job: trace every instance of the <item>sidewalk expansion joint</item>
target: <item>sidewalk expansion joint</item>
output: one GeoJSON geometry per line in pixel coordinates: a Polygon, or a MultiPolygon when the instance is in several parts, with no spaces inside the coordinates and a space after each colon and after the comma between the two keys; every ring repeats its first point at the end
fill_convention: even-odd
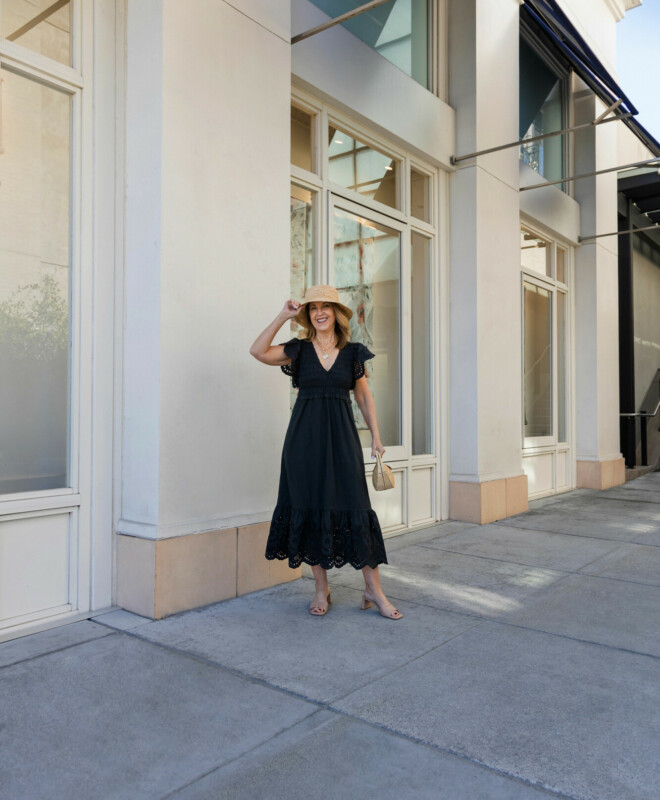
{"type": "MultiPolygon", "coordinates": [[[[463,617],[470,617],[481,622],[491,622],[537,633],[550,635],[579,643],[590,644],[610,650],[624,652],[659,660],[660,656],[646,652],[634,650],[604,643],[553,632],[517,623],[508,622],[504,619],[493,616],[484,616],[474,612],[459,611],[419,601],[411,601],[391,593],[387,595],[393,600],[432,610],[463,617]]],[[[536,601],[543,593],[553,591],[560,584],[573,576],[592,578],[655,588],[653,584],[643,584],[631,581],[621,581],[617,579],[578,573],[563,573],[552,585],[541,587],[529,595],[536,601]]],[[[337,584],[345,588],[354,588],[343,584],[337,584]]],[[[469,630],[477,625],[473,625],[469,630]]]]}
{"type": "MultiPolygon", "coordinates": [[[[446,548],[433,547],[422,545],[417,545],[429,550],[434,550],[455,555],[463,556],[471,558],[476,558],[499,563],[511,564],[517,566],[543,570],[565,574],[575,574],[573,571],[556,567],[540,566],[539,565],[516,561],[473,553],[467,553],[457,550],[453,550],[446,548]]],[[[562,535],[551,532],[547,532],[551,535],[562,535]]]]}
{"type": "Polygon", "coordinates": [[[447,747],[442,747],[410,734],[403,733],[382,723],[376,723],[351,714],[328,705],[328,710],[376,729],[384,731],[409,742],[426,747],[458,759],[514,782],[519,783],[547,794],[552,797],[559,798],[563,800],[580,800],[576,796],[565,794],[516,775],[509,773],[504,770],[491,766],[484,762],[460,752],[447,747]]]}
{"type": "Polygon", "coordinates": [[[660,505],[660,500],[654,499],[645,500],[638,497],[624,498],[626,497],[596,497],[595,500],[599,501],[605,501],[621,503],[621,502],[625,502],[644,503],[654,505],[660,505]]]}
{"type": "MultiPolygon", "coordinates": [[[[571,533],[563,531],[554,531],[543,528],[536,528],[531,525],[521,526],[513,526],[509,525],[509,527],[515,527],[522,532],[531,531],[559,535],[564,535],[587,540],[591,540],[611,542],[615,542],[621,544],[635,544],[645,546],[652,546],[656,547],[660,545],[648,544],[636,540],[620,539],[615,539],[599,536],[589,536],[577,533],[571,533]]],[[[505,521],[493,523],[492,524],[505,526],[505,521]]],[[[653,527],[658,527],[655,523],[653,527]]],[[[644,534],[640,534],[642,537],[644,534]]]]}
{"type": "MultiPolygon", "coordinates": [[[[318,711],[325,710],[377,729],[385,731],[402,739],[434,750],[459,759],[492,773],[544,792],[550,796],[564,800],[577,800],[573,796],[560,793],[516,775],[511,774],[466,755],[448,748],[439,746],[381,724],[375,723],[335,707],[331,704],[346,697],[352,693],[328,702],[316,700],[305,695],[270,683],[264,679],[258,678],[231,667],[219,663],[203,656],[152,640],[144,636],[128,631],[112,630],[153,646],[220,670],[246,681],[298,700],[302,700],[317,707],[314,711],[295,724],[307,719],[318,711]]],[[[419,656],[379,677],[383,678],[422,657],[419,656]]],[[[221,769],[231,761],[229,761],[214,768],[211,772],[221,769]]],[[[284,729],[268,740],[269,742],[289,729],[284,729]]],[[[171,792],[159,799],[163,800],[173,796],[171,792]]],[[[463,631],[450,639],[455,639],[468,631],[463,631]]],[[[444,642],[429,651],[437,649],[448,642],[444,642]]],[[[192,783],[204,777],[206,774],[198,776],[192,783]]],[[[481,620],[477,625],[471,626],[471,630],[486,620],[481,620]]],[[[256,747],[264,745],[265,741],[256,747]]]]}
{"type": "Polygon", "coordinates": [[[631,649],[623,647],[581,638],[538,628],[534,628],[517,623],[513,623],[494,618],[489,621],[495,624],[518,629],[550,636],[582,644],[590,645],[612,651],[625,653],[642,657],[649,658],[655,661],[660,661],[660,656],[650,653],[631,649]]]}
{"type": "Polygon", "coordinates": [[[485,620],[481,619],[469,627],[448,638],[444,641],[434,646],[396,667],[384,673],[369,680],[339,697],[335,698],[332,702],[336,703],[349,697],[356,692],[361,690],[377,682],[383,678],[388,677],[408,666],[427,655],[441,648],[445,645],[469,632],[483,624],[485,620]]]}
{"type": "MultiPolygon", "coordinates": [[[[56,648],[19,659],[10,663],[0,665],[0,670],[9,668],[21,664],[49,656],[53,654],[62,652],[94,642],[107,637],[96,637],[73,643],[56,648]]],[[[105,626],[110,632],[105,636],[109,636],[115,633],[120,631],[109,626],[105,626]]]]}
{"type": "Polygon", "coordinates": [[[161,796],[158,800],[168,800],[168,798],[176,797],[177,794],[209,776],[225,768],[235,762],[248,756],[255,751],[274,741],[281,736],[283,736],[297,726],[304,722],[308,722],[312,717],[323,712],[323,708],[317,708],[301,719],[297,720],[274,734],[270,738],[256,744],[252,747],[221,763],[216,765],[183,784],[161,796]]]}

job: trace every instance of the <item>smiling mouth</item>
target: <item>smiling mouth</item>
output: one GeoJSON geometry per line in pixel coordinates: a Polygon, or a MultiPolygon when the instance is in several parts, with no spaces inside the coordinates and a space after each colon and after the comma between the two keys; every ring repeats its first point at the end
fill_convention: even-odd
{"type": "Polygon", "coordinates": [[[322,318],[317,318],[317,322],[320,323],[322,323],[328,320],[327,316],[322,318]]]}

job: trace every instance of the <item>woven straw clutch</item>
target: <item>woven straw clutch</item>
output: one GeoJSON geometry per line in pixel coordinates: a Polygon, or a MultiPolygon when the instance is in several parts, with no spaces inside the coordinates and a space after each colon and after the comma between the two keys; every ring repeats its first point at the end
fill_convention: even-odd
{"type": "Polygon", "coordinates": [[[378,491],[394,488],[395,484],[395,479],[392,471],[390,467],[382,461],[381,453],[376,453],[377,462],[372,473],[372,480],[374,488],[378,491]]]}

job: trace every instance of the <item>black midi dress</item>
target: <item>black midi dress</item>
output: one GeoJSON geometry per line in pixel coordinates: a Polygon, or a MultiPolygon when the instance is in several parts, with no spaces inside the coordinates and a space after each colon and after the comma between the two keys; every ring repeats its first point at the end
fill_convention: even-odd
{"type": "Polygon", "coordinates": [[[348,342],[338,353],[330,370],[324,369],[311,341],[294,338],[283,344],[285,353],[293,362],[281,367],[298,391],[284,441],[277,503],[272,517],[265,555],[267,559],[288,560],[290,568],[297,568],[303,562],[329,569],[350,563],[355,569],[387,563],[383,538],[378,518],[370,503],[367,487],[361,446],[351,407],[350,391],[365,372],[364,362],[375,356],[361,343],[348,342]]]}

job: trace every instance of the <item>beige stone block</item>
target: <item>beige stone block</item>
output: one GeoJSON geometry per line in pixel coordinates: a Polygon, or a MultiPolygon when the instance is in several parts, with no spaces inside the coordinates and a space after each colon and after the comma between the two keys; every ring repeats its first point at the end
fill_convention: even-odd
{"type": "Polygon", "coordinates": [[[578,488],[602,489],[602,474],[601,463],[596,461],[578,461],[576,463],[576,480],[578,488]]]}
{"type": "Polygon", "coordinates": [[[600,462],[596,461],[577,461],[577,486],[580,488],[589,488],[601,490],[624,484],[625,482],[625,458],[618,458],[600,462]]]}
{"type": "Polygon", "coordinates": [[[230,528],[211,532],[182,536],[158,541],[156,552],[156,580],[154,610],[154,617],[158,619],[177,612],[225,600],[236,596],[237,528],[230,528]]]}
{"type": "Polygon", "coordinates": [[[156,575],[156,541],[125,535],[117,534],[117,604],[128,611],[150,618],[154,618],[154,606],[156,575]]]}
{"type": "Polygon", "coordinates": [[[528,475],[522,475],[506,479],[506,515],[507,517],[525,512],[529,509],[528,494],[528,475]]]}
{"type": "Polygon", "coordinates": [[[625,459],[626,458],[622,457],[614,460],[614,479],[613,486],[625,485],[626,481],[626,468],[625,459]]]}
{"type": "Polygon", "coordinates": [[[451,519],[456,520],[481,524],[481,497],[480,484],[465,482],[451,481],[449,485],[449,515],[451,519]]]}
{"type": "Polygon", "coordinates": [[[482,524],[487,524],[528,510],[528,496],[527,475],[523,475],[507,479],[499,479],[482,483],[450,482],[450,502],[449,515],[451,519],[482,524]]]}
{"type": "Polygon", "coordinates": [[[296,580],[302,576],[302,568],[290,569],[287,561],[273,560],[267,560],[264,555],[271,522],[262,522],[238,528],[237,551],[237,592],[239,596],[286,582],[296,580]]]}
{"type": "Polygon", "coordinates": [[[602,488],[605,489],[624,484],[625,482],[625,458],[620,458],[603,462],[603,473],[602,488]]]}
{"type": "Polygon", "coordinates": [[[487,524],[505,518],[507,514],[506,489],[506,479],[497,479],[499,480],[489,481],[479,484],[481,491],[481,524],[487,524]]]}

